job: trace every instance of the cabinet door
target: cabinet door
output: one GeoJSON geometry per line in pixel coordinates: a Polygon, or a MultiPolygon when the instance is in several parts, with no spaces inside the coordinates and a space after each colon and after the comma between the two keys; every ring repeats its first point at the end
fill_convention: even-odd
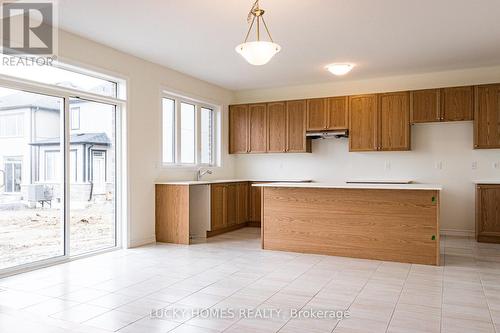
{"type": "Polygon", "coordinates": [[[319,99],[313,99],[307,100],[307,131],[323,130],[327,129],[327,98],[321,98],[319,99]]]}
{"type": "Polygon", "coordinates": [[[474,148],[500,148],[500,84],[494,85],[485,85],[476,87],[475,100],[474,134],[474,148]]]}
{"type": "Polygon", "coordinates": [[[226,211],[225,198],[225,186],[221,184],[211,184],[211,195],[210,199],[211,203],[211,230],[213,231],[221,229],[227,226],[226,219],[226,214],[225,209],[226,211]]]}
{"type": "Polygon", "coordinates": [[[248,153],[248,105],[235,105],[229,107],[229,154],[248,153]]]}
{"type": "Polygon", "coordinates": [[[237,186],[237,223],[240,224],[246,223],[248,220],[249,197],[249,184],[245,182],[246,183],[239,183],[237,186]]]}
{"type": "Polygon", "coordinates": [[[270,103],[267,105],[268,127],[268,152],[285,152],[286,150],[286,106],[285,102],[278,102],[276,103],[270,103]]]}
{"type": "Polygon", "coordinates": [[[468,86],[466,87],[461,87],[445,88],[441,90],[441,120],[446,121],[454,121],[473,120],[473,86],[468,86]]]}
{"type": "Polygon", "coordinates": [[[410,99],[411,99],[410,106],[411,112],[411,122],[414,123],[435,122],[439,122],[441,118],[440,105],[440,89],[427,89],[425,90],[412,91],[410,99]]]}
{"type": "Polygon", "coordinates": [[[310,145],[307,144],[306,133],[306,114],[307,102],[304,100],[299,100],[297,101],[289,101],[286,103],[287,113],[287,146],[286,148],[287,152],[291,152],[295,153],[302,152],[310,152],[310,145]]]}
{"type": "Polygon", "coordinates": [[[232,226],[236,224],[237,224],[237,184],[233,183],[229,184],[228,183],[225,187],[226,212],[227,220],[227,226],[232,226]]]}
{"type": "Polygon", "coordinates": [[[377,131],[378,122],[377,115],[377,95],[363,95],[359,96],[349,96],[349,145],[350,151],[373,151],[378,149],[377,131]]]}
{"type": "Polygon", "coordinates": [[[348,129],[348,97],[334,97],[328,99],[328,111],[327,115],[328,121],[327,130],[333,130],[348,129]]]}
{"type": "Polygon", "coordinates": [[[249,147],[249,152],[254,153],[263,153],[267,152],[267,108],[266,104],[254,104],[249,106],[249,147]]]}
{"type": "Polygon", "coordinates": [[[478,185],[476,191],[477,191],[476,204],[476,237],[478,241],[500,243],[500,185],[478,185]]]}
{"type": "Polygon", "coordinates": [[[410,133],[409,110],[409,92],[399,92],[397,93],[392,93],[380,94],[378,103],[379,107],[379,150],[390,151],[410,150],[410,133]]]}
{"type": "Polygon", "coordinates": [[[261,220],[261,187],[250,186],[250,215],[249,217],[250,221],[255,222],[260,222],[261,220]]]}

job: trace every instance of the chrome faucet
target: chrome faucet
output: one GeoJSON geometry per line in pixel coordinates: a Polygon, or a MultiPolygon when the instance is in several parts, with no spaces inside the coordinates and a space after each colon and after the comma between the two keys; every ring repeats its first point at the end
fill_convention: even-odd
{"type": "Polygon", "coordinates": [[[200,181],[203,176],[207,174],[212,174],[212,171],[210,170],[202,170],[201,168],[197,170],[197,179],[195,180],[200,181]]]}

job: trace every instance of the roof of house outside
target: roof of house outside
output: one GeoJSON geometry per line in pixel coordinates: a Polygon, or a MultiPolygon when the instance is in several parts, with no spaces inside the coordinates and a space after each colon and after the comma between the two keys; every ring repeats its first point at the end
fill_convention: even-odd
{"type": "MultiPolygon", "coordinates": [[[[94,144],[99,145],[110,146],[111,142],[106,133],[83,133],[81,134],[75,134],[71,135],[70,144],[94,144]]],[[[33,145],[38,146],[60,144],[60,138],[49,138],[51,139],[40,140],[29,144],[33,145]]]]}

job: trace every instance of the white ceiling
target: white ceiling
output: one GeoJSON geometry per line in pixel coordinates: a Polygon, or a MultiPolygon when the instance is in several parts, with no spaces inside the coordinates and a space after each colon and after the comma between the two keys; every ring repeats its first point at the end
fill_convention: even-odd
{"type": "Polygon", "coordinates": [[[328,82],[335,80],[357,79],[495,65],[500,65],[500,0],[261,0],[261,7],[266,10],[265,17],[274,39],[284,49],[266,66],[255,67],[248,64],[233,49],[243,40],[247,30],[246,16],[254,0],[60,0],[60,26],[64,29],[140,57],[232,90],[328,82]],[[353,62],[357,67],[344,78],[334,77],[323,68],[332,62],[353,62]]]}

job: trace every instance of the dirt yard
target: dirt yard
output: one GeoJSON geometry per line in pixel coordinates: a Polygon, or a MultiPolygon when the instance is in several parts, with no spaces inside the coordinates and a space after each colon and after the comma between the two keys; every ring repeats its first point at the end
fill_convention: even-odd
{"type": "MultiPolygon", "coordinates": [[[[51,208],[38,208],[33,209],[25,208],[13,210],[0,210],[0,269],[64,255],[63,237],[64,227],[61,216],[61,210],[55,207],[51,208]]],[[[115,223],[113,201],[92,203],[85,203],[81,209],[71,209],[70,237],[71,253],[73,255],[114,246],[115,242],[115,223]]]]}

